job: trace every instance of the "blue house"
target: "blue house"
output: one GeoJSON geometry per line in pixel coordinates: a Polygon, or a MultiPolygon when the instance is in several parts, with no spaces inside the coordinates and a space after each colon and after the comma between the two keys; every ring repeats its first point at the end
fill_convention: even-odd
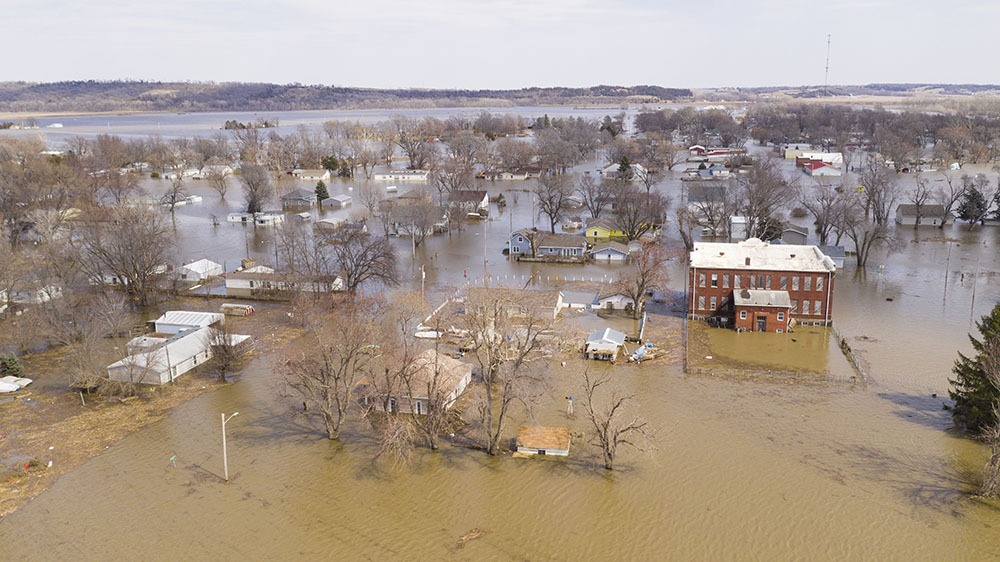
{"type": "Polygon", "coordinates": [[[566,234],[556,234],[541,232],[536,229],[523,229],[513,233],[509,243],[509,251],[512,256],[531,258],[540,258],[584,260],[587,248],[587,240],[581,236],[566,234]]]}

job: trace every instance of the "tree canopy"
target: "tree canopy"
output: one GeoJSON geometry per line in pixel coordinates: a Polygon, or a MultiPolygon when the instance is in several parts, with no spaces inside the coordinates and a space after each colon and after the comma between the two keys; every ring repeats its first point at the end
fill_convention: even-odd
{"type": "Polygon", "coordinates": [[[975,354],[970,357],[960,353],[953,368],[955,379],[948,379],[953,388],[948,393],[955,403],[952,411],[955,422],[967,431],[979,433],[996,423],[993,406],[1000,398],[1000,391],[987,372],[987,367],[997,360],[994,356],[1000,342],[1000,303],[993,308],[989,315],[985,316],[976,324],[982,340],[969,335],[975,354]]]}

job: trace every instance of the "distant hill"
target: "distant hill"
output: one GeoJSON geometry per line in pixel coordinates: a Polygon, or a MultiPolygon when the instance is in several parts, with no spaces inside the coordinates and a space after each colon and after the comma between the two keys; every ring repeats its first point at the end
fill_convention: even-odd
{"type": "Polygon", "coordinates": [[[0,111],[13,112],[186,111],[267,111],[351,108],[442,107],[468,106],[475,107],[512,105],[665,102],[690,99],[692,90],[648,85],[626,87],[602,85],[584,88],[527,88],[515,90],[460,90],[404,89],[393,90],[294,84],[283,85],[258,83],[176,83],[129,81],[69,81],[52,83],[0,82],[0,111]]]}

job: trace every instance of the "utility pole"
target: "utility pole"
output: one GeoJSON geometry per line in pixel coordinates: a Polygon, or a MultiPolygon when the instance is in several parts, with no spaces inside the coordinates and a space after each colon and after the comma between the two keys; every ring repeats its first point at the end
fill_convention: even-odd
{"type": "Polygon", "coordinates": [[[827,39],[827,50],[825,71],[824,88],[824,96],[828,96],[828,86],[829,64],[830,54],[831,34],[828,34],[827,39]]]}

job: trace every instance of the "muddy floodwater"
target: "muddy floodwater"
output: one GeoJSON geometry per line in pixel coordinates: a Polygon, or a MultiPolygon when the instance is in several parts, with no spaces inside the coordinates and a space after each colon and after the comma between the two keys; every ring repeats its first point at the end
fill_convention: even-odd
{"type": "MultiPolygon", "coordinates": [[[[970,499],[987,453],[979,443],[955,436],[945,404],[951,366],[958,350],[969,351],[967,334],[1000,297],[1000,235],[995,226],[972,232],[960,226],[898,230],[905,243],[898,251],[873,257],[865,273],[849,262],[838,274],[833,317],[838,331],[858,354],[869,383],[849,383],[853,371],[824,329],[792,343],[793,334],[719,334],[711,339],[719,357],[738,356],[765,367],[782,355],[803,372],[818,366],[833,376],[763,381],[683,373],[681,355],[645,366],[611,366],[617,387],[636,396],[635,411],[652,423],[655,445],[644,452],[621,450],[618,471],[604,471],[595,448],[577,439],[567,460],[496,458],[447,442],[439,452],[421,451],[408,467],[372,463],[375,447],[365,422],[353,421],[340,442],[328,442],[317,428],[289,415],[293,405],[278,396],[269,357],[258,357],[232,385],[179,406],[165,419],[135,433],[60,479],[51,489],[0,523],[0,558],[56,560],[271,560],[1000,560],[1000,508],[970,499]],[[228,425],[230,484],[223,484],[219,413],[239,411],[228,425]]],[[[511,263],[500,253],[509,230],[531,225],[530,197],[523,192],[516,203],[457,233],[436,236],[416,250],[399,238],[405,288],[420,290],[420,265],[424,266],[429,301],[487,273],[494,282],[556,286],[566,281],[610,278],[617,270],[607,266],[545,266],[511,263]]],[[[231,268],[247,253],[273,263],[273,231],[212,222],[210,217],[239,209],[238,187],[224,203],[205,186],[192,185],[205,202],[176,210],[182,258],[210,257],[231,268]]],[[[564,395],[579,393],[582,359],[551,367],[546,392],[532,412],[516,411],[515,420],[589,431],[579,406],[575,419],[566,416],[564,395]]],[[[680,333],[684,321],[665,307],[649,321],[680,333]]],[[[674,260],[668,301],[683,292],[683,262],[674,260]]],[[[366,188],[365,182],[334,182],[334,193],[366,188]]],[[[680,183],[672,176],[657,188],[676,195],[680,183]]],[[[358,209],[332,212],[345,217],[358,209]]]]}

